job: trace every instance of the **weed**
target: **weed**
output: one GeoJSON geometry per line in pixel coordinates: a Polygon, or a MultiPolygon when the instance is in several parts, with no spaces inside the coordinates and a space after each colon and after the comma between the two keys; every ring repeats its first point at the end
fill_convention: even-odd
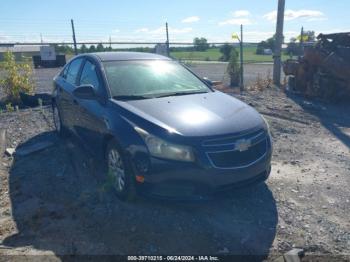
{"type": "Polygon", "coordinates": [[[109,170],[107,174],[107,176],[106,180],[102,186],[101,185],[100,191],[105,192],[110,191],[113,187],[115,183],[115,176],[113,175],[111,170],[109,170]]]}
{"type": "Polygon", "coordinates": [[[43,100],[40,98],[38,98],[38,104],[41,109],[43,105],[43,100]]]}
{"type": "Polygon", "coordinates": [[[264,89],[272,87],[273,83],[273,79],[272,81],[270,70],[266,73],[268,74],[264,77],[261,77],[261,73],[260,75],[259,73],[255,81],[252,85],[248,87],[248,90],[255,91],[263,91],[264,89]]]}
{"type": "Polygon", "coordinates": [[[7,103],[6,106],[6,111],[9,112],[13,112],[15,110],[12,104],[13,103],[7,103]]]}

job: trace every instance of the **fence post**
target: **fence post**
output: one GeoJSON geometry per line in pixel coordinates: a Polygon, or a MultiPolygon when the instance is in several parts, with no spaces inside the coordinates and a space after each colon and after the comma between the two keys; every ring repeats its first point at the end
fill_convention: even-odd
{"type": "Polygon", "coordinates": [[[302,26],[301,30],[300,41],[300,56],[304,55],[303,54],[303,43],[304,45],[303,40],[304,33],[304,29],[302,26]]]}
{"type": "Polygon", "coordinates": [[[72,18],[71,21],[72,31],[74,46],[74,50],[76,56],[78,53],[76,39],[75,33],[74,22],[72,18]]]}
{"type": "Polygon", "coordinates": [[[278,11],[277,15],[276,34],[276,41],[274,53],[274,58],[273,77],[273,81],[276,86],[280,87],[281,81],[281,53],[283,38],[283,28],[284,18],[285,0],[278,0],[278,11]]]}
{"type": "Polygon", "coordinates": [[[241,32],[240,41],[240,91],[243,91],[244,89],[244,79],[243,62],[243,25],[241,24],[240,28],[241,32]]]}
{"type": "Polygon", "coordinates": [[[168,24],[166,21],[166,42],[167,54],[168,58],[170,56],[169,39],[168,24]]]}

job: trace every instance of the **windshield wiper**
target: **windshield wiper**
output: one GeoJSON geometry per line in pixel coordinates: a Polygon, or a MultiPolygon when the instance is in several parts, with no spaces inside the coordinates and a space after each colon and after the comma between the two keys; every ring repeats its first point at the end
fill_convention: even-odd
{"type": "Polygon", "coordinates": [[[148,99],[153,98],[149,96],[135,95],[116,95],[118,96],[113,96],[113,99],[120,100],[137,100],[148,99]]]}
{"type": "Polygon", "coordinates": [[[182,91],[183,92],[171,92],[163,94],[161,94],[154,97],[157,98],[173,96],[180,96],[185,95],[198,94],[209,93],[206,91],[190,91],[186,92],[182,91]]]}

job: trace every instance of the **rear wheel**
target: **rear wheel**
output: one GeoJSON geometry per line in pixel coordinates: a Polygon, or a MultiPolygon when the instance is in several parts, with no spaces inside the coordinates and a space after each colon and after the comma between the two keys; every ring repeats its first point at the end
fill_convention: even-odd
{"type": "Polygon", "coordinates": [[[132,201],[136,199],[135,181],[132,170],[126,158],[119,145],[113,140],[107,145],[106,156],[106,163],[107,167],[106,169],[108,182],[113,189],[119,199],[126,201],[132,201]]]}

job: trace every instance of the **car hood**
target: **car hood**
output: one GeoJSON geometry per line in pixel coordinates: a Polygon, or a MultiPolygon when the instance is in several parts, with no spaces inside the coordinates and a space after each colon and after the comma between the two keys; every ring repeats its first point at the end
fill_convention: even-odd
{"type": "Polygon", "coordinates": [[[263,121],[261,117],[253,108],[233,97],[217,91],[209,93],[167,97],[141,100],[136,100],[124,102],[116,102],[121,106],[135,114],[155,124],[184,136],[212,136],[226,134],[231,134],[253,129],[263,125],[263,121]]]}

